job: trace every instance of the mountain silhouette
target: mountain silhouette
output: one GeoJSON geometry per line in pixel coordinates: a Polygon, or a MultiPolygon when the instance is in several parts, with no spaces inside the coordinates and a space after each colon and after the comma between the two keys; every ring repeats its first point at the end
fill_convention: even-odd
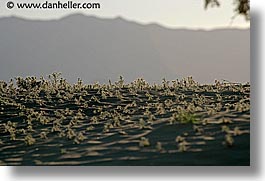
{"type": "Polygon", "coordinates": [[[15,76],[47,75],[54,72],[62,72],[64,77],[71,82],[75,82],[79,76],[85,82],[106,82],[110,79],[117,80],[120,75],[123,75],[126,81],[131,81],[137,78],[142,77],[150,82],[160,82],[164,78],[171,80],[193,75],[194,79],[202,83],[208,83],[212,82],[216,79],[223,79],[236,82],[245,82],[250,80],[250,33],[249,29],[220,29],[208,31],[204,30],[174,29],[169,29],[156,24],[149,24],[145,25],[128,21],[120,17],[113,19],[105,19],[79,14],[75,14],[56,20],[31,20],[15,17],[6,17],[0,18],[0,80],[8,80],[15,76]]]}

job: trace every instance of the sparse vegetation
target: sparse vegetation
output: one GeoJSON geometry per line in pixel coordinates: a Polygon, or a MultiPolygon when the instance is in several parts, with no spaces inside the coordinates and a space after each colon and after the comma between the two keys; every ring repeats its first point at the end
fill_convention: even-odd
{"type": "MultiPolygon", "coordinates": [[[[61,77],[61,73],[53,73],[46,80],[43,76],[39,79],[35,77],[17,78],[8,82],[0,81],[0,164],[4,165],[25,164],[34,164],[45,165],[65,163],[71,165],[79,161],[80,165],[100,163],[100,160],[106,158],[120,160],[124,159],[117,153],[135,155],[134,159],[139,160],[151,159],[153,164],[158,153],[175,159],[175,154],[199,152],[206,153],[212,146],[207,147],[208,143],[215,142],[216,145],[220,145],[224,153],[230,149],[236,149],[238,144],[249,144],[250,116],[250,83],[242,84],[216,81],[215,84],[201,85],[190,77],[179,80],[168,81],[164,79],[161,84],[150,84],[141,78],[126,84],[122,76],[117,82],[106,84],[84,84],[80,78],[75,84],[71,84],[61,77]],[[14,162],[10,161],[10,157],[17,158],[19,156],[27,160],[14,162]]],[[[244,159],[248,160],[249,155],[243,155],[244,159]]],[[[179,164],[172,159],[170,163],[179,164]]],[[[130,159],[126,157],[129,164],[130,159]]]]}

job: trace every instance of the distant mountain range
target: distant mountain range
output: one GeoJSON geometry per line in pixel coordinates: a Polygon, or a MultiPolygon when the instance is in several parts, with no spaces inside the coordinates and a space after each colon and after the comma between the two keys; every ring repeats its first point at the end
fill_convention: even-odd
{"type": "Polygon", "coordinates": [[[150,82],[159,82],[164,78],[171,80],[191,75],[196,80],[203,83],[209,83],[214,81],[214,79],[224,79],[237,82],[245,82],[250,80],[250,30],[230,29],[221,29],[208,31],[202,30],[174,29],[168,29],[156,24],[143,25],[120,18],[110,19],[103,19],[79,14],[75,14],[56,20],[38,21],[40,20],[28,20],[16,17],[6,17],[0,18],[0,80],[8,80],[13,77],[17,76],[42,75],[47,75],[53,72],[62,72],[64,77],[71,82],[76,81],[78,77],[82,78],[85,82],[92,82],[96,81],[105,82],[109,79],[114,80],[118,79],[119,75],[123,75],[126,81],[132,81],[139,77],[143,77],[150,82]]]}

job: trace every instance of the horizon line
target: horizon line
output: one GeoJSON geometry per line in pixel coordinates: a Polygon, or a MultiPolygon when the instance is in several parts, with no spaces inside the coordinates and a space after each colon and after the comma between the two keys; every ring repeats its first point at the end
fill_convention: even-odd
{"type": "Polygon", "coordinates": [[[27,21],[36,21],[41,22],[54,21],[58,21],[69,18],[70,17],[79,15],[80,16],[91,18],[94,18],[102,20],[115,20],[120,19],[125,21],[128,22],[143,26],[152,26],[150,25],[158,26],[165,29],[172,30],[185,30],[204,31],[224,30],[250,30],[250,26],[248,27],[241,27],[225,26],[219,26],[214,28],[198,27],[197,28],[193,27],[187,27],[183,26],[177,27],[171,27],[164,25],[160,23],[154,22],[145,23],[134,20],[131,20],[126,18],[119,15],[114,17],[102,17],[94,15],[88,15],[83,13],[77,12],[79,13],[74,13],[65,15],[60,17],[56,17],[47,19],[37,18],[31,18],[23,16],[14,15],[4,16],[0,16],[0,21],[1,19],[10,18],[14,18],[27,21]]]}

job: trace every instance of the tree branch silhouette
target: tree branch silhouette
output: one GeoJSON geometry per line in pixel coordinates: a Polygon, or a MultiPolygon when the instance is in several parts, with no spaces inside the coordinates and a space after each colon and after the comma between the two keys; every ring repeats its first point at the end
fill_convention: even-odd
{"type": "MultiPolygon", "coordinates": [[[[240,15],[245,17],[246,21],[249,21],[250,19],[250,0],[233,0],[234,5],[235,7],[234,12],[235,10],[236,15],[240,15]]],[[[205,8],[206,10],[209,6],[212,7],[217,7],[221,6],[221,1],[219,0],[205,0],[205,8]]]]}

